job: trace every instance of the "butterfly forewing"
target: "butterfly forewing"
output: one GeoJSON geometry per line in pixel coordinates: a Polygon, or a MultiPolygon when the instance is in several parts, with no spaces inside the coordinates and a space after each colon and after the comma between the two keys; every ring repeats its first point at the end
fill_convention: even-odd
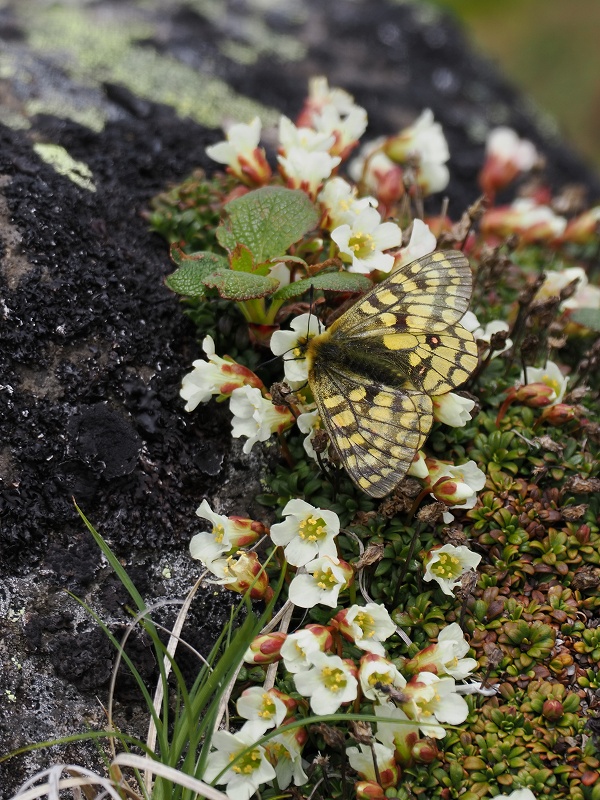
{"type": "Polygon", "coordinates": [[[465,382],[478,363],[477,348],[473,337],[459,322],[468,308],[472,282],[469,263],[461,252],[435,252],[405,266],[376,286],[340,317],[327,331],[311,340],[306,353],[309,369],[309,383],[325,426],[348,472],[357,485],[373,497],[380,497],[390,492],[405,474],[431,428],[432,396],[446,393],[465,382]]]}
{"type": "Polygon", "coordinates": [[[346,335],[359,338],[389,332],[390,327],[419,330],[432,333],[444,329],[460,320],[468,309],[472,288],[472,276],[467,258],[459,251],[438,251],[406,265],[375,286],[330,327],[333,332],[342,324],[346,335]]]}

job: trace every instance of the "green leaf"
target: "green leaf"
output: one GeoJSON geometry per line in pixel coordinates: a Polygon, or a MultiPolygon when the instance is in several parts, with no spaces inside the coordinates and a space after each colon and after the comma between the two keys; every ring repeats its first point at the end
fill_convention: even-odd
{"type": "Polygon", "coordinates": [[[189,255],[183,252],[181,248],[174,245],[171,249],[171,258],[179,268],[165,279],[166,287],[179,294],[191,297],[203,297],[206,292],[205,279],[208,275],[229,269],[227,258],[223,255],[202,251],[189,255]]]}
{"type": "Polygon", "coordinates": [[[319,218],[317,210],[303,191],[271,186],[257,189],[231,201],[225,207],[226,218],[217,229],[217,238],[220,244],[231,253],[239,242],[246,245],[253,254],[255,263],[259,263],[284,254],[289,247],[303,237],[306,233],[317,225],[319,218]]]}
{"type": "Polygon", "coordinates": [[[253,255],[249,248],[242,243],[238,243],[235,247],[231,254],[231,269],[235,271],[247,272],[249,273],[254,271],[254,260],[253,255]]]}
{"type": "Polygon", "coordinates": [[[285,301],[291,298],[301,295],[310,290],[311,285],[315,289],[336,292],[362,292],[372,288],[372,282],[364,275],[346,272],[324,272],[309,278],[306,278],[286,286],[279,290],[274,297],[274,301],[285,301]]]}
{"type": "Polygon", "coordinates": [[[600,309],[592,308],[579,308],[581,309],[574,310],[571,315],[571,320],[592,330],[596,331],[600,331],[600,309]]]}
{"type": "Polygon", "coordinates": [[[215,271],[204,279],[204,285],[209,288],[216,288],[221,298],[237,301],[241,301],[264,297],[273,293],[279,284],[276,279],[245,272],[235,272],[231,269],[221,271],[215,271]]]}

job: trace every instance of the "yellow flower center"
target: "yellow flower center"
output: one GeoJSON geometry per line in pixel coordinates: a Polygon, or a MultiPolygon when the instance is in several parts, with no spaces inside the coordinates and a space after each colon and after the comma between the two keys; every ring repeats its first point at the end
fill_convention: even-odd
{"type": "Polygon", "coordinates": [[[456,578],[462,574],[462,568],[460,560],[458,558],[447,553],[442,553],[439,555],[439,559],[431,568],[431,572],[438,577],[447,579],[450,578],[456,578]]]}
{"type": "Polygon", "coordinates": [[[363,638],[372,638],[375,633],[375,620],[371,615],[365,612],[358,612],[354,621],[359,626],[363,633],[363,638]]]}
{"type": "Polygon", "coordinates": [[[370,686],[374,686],[378,683],[386,685],[391,685],[392,681],[389,673],[380,673],[374,672],[368,677],[368,682],[370,686]]]}
{"type": "Polygon", "coordinates": [[[542,375],[542,382],[553,390],[558,397],[560,395],[561,387],[559,381],[555,378],[550,377],[548,374],[542,375]]]}
{"type": "Polygon", "coordinates": [[[263,705],[262,706],[262,710],[258,713],[262,718],[270,720],[275,716],[276,712],[276,707],[273,698],[266,691],[262,696],[263,705]]]}
{"type": "Polygon", "coordinates": [[[299,534],[300,538],[309,542],[314,542],[319,541],[325,538],[327,534],[326,525],[325,521],[321,518],[316,518],[309,516],[300,522],[299,527],[299,534]]]}
{"type": "MultiPolygon", "coordinates": [[[[249,775],[260,767],[261,756],[257,747],[247,753],[236,761],[236,762],[231,768],[235,773],[249,775]]],[[[231,753],[228,760],[233,761],[236,757],[237,753],[231,753]]]]}
{"type": "Polygon", "coordinates": [[[353,251],[356,257],[361,258],[365,258],[374,252],[376,248],[375,242],[372,234],[357,232],[349,240],[349,249],[353,251]]]}
{"type": "Polygon", "coordinates": [[[222,524],[218,524],[213,526],[213,533],[215,540],[219,545],[223,540],[225,533],[224,527],[222,524]]]}
{"type": "Polygon", "coordinates": [[[330,691],[335,693],[346,687],[347,681],[345,674],[341,669],[333,667],[324,667],[321,671],[322,680],[325,687],[330,691]]]}
{"type": "Polygon", "coordinates": [[[317,570],[313,573],[313,577],[318,587],[323,590],[330,590],[336,586],[338,582],[331,571],[317,570]]]}

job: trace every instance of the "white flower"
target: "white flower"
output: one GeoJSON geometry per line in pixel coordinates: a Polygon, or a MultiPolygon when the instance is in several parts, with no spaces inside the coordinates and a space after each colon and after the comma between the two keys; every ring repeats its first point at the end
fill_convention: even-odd
{"type": "Polygon", "coordinates": [[[418,451],[407,473],[407,475],[425,480],[429,477],[429,472],[424,455],[422,451],[418,451]]]}
{"type": "Polygon", "coordinates": [[[323,430],[322,421],[319,413],[316,409],[315,411],[305,412],[299,415],[296,422],[300,431],[305,434],[308,434],[303,441],[304,448],[307,455],[317,461],[318,459],[312,443],[317,431],[323,430]]]}
{"type": "MultiPolygon", "coordinates": [[[[472,332],[475,340],[485,342],[489,344],[493,334],[502,331],[508,331],[509,327],[508,323],[500,320],[493,320],[482,327],[473,311],[467,311],[460,322],[468,331],[472,332]]],[[[493,351],[492,358],[497,357],[512,347],[512,339],[507,339],[502,350],[493,351]]],[[[489,351],[488,349],[482,354],[482,358],[487,358],[489,351]]]]}
{"type": "Polygon", "coordinates": [[[340,621],[340,629],[344,636],[350,639],[359,648],[382,656],[385,655],[385,649],[381,643],[387,639],[396,632],[396,628],[386,608],[381,604],[372,602],[362,606],[355,604],[339,613],[336,618],[340,621]]]}
{"type": "Polygon", "coordinates": [[[359,679],[364,696],[382,703],[387,697],[385,690],[378,688],[379,683],[385,687],[392,687],[400,689],[406,686],[406,681],[391,661],[382,656],[372,653],[367,653],[360,659],[359,679]]]}
{"type": "Polygon", "coordinates": [[[328,178],[341,161],[339,156],[331,156],[328,152],[316,151],[307,151],[298,147],[292,147],[287,152],[285,156],[279,155],[278,160],[281,171],[289,187],[301,189],[314,198],[324,180],[328,178]]]}
{"type": "Polygon", "coordinates": [[[521,139],[515,131],[507,127],[497,127],[489,132],[486,143],[486,155],[495,159],[499,162],[503,162],[514,165],[518,171],[529,171],[536,163],[539,157],[535,147],[529,140],[521,139]]]}
{"type": "Polygon", "coordinates": [[[418,724],[425,735],[435,738],[443,738],[446,732],[442,726],[435,725],[435,721],[452,725],[459,725],[467,718],[469,711],[466,701],[456,692],[454,677],[444,677],[440,678],[435,674],[427,672],[421,672],[411,680],[403,690],[403,695],[407,696],[407,701],[401,704],[402,710],[413,720],[418,724]]]}
{"type": "Polygon", "coordinates": [[[254,686],[243,691],[236,704],[236,708],[240,717],[261,724],[263,732],[270,728],[281,725],[287,713],[287,708],[281,699],[272,691],[265,691],[262,687],[254,686]]]}
{"type": "Polygon", "coordinates": [[[477,667],[478,663],[475,659],[462,657],[469,651],[469,646],[460,627],[457,623],[453,623],[443,628],[438,637],[438,642],[422,650],[407,664],[412,672],[424,670],[438,674],[448,674],[457,680],[462,680],[472,673],[477,667]]]}
{"type": "Polygon", "coordinates": [[[435,580],[446,595],[453,595],[453,589],[459,583],[463,574],[471,569],[475,569],[481,560],[481,556],[475,553],[465,546],[457,546],[446,544],[441,547],[431,551],[423,579],[427,581],[435,580]]]}
{"type": "Polygon", "coordinates": [[[288,502],[282,512],[286,520],[271,526],[270,534],[272,540],[276,545],[284,547],[284,553],[287,560],[292,566],[303,566],[316,558],[324,556],[337,557],[337,552],[334,539],[338,535],[340,527],[339,518],[334,512],[317,508],[300,499],[293,499],[288,502]]]}
{"type": "Polygon", "coordinates": [[[230,126],[226,133],[226,140],[207,147],[206,152],[209,157],[219,163],[228,165],[230,171],[246,184],[265,183],[270,177],[271,171],[265,157],[264,150],[258,147],[261,131],[261,122],[259,117],[255,117],[249,124],[240,123],[230,126]]]}
{"type": "Polygon", "coordinates": [[[307,572],[298,574],[292,579],[288,589],[288,599],[298,607],[309,609],[319,604],[335,608],[338,604],[338,598],[339,592],[347,587],[353,573],[349,565],[334,557],[323,556],[306,564],[304,568],[307,572]]]}
{"type": "Polygon", "coordinates": [[[381,149],[387,140],[384,136],[363,144],[360,150],[359,155],[350,162],[348,168],[348,173],[354,181],[362,183],[368,190],[378,196],[382,193],[382,189],[391,179],[395,189],[395,196],[399,197],[404,190],[401,178],[401,168],[387,156],[381,149]]]}
{"type": "Polygon", "coordinates": [[[568,382],[568,378],[563,375],[559,367],[555,362],[547,361],[543,368],[526,367],[526,377],[522,370],[519,380],[520,385],[527,384],[542,383],[550,387],[554,392],[555,396],[551,401],[550,405],[561,403],[565,394],[568,382]]]}
{"type": "Polygon", "coordinates": [[[374,706],[374,714],[384,719],[378,722],[375,738],[387,747],[401,753],[407,749],[407,739],[409,740],[408,749],[408,755],[410,756],[411,745],[419,736],[419,726],[411,721],[403,710],[390,701],[386,701],[374,706]]]}
{"type": "Polygon", "coordinates": [[[201,561],[209,570],[213,562],[225,554],[240,547],[253,543],[258,537],[258,533],[252,530],[253,520],[236,517],[229,517],[214,513],[207,501],[203,500],[196,512],[196,514],[212,523],[212,532],[202,532],[195,535],[190,542],[190,553],[193,558],[201,561]]]}
{"type": "Polygon", "coordinates": [[[249,454],[256,442],[263,442],[269,439],[274,431],[280,432],[294,423],[294,417],[289,409],[275,405],[270,401],[263,397],[259,389],[246,386],[233,390],[230,401],[230,409],[233,415],[232,426],[232,437],[237,438],[244,436],[249,438],[244,444],[243,452],[249,454]]]}
{"type": "Polygon", "coordinates": [[[561,304],[562,309],[573,309],[583,307],[597,307],[600,303],[588,302],[589,289],[599,293],[599,288],[589,286],[585,270],[580,267],[571,267],[558,271],[548,272],[544,281],[537,293],[535,299],[542,300],[560,296],[561,291],[573,281],[578,280],[576,290],[573,295],[561,304]]]}
{"type": "Polygon", "coordinates": [[[306,347],[311,338],[326,330],[314,314],[305,313],[294,318],[290,323],[291,331],[278,330],[273,332],[271,336],[270,347],[273,353],[278,356],[283,356],[285,377],[288,382],[305,384],[308,379],[308,368],[305,356],[306,347]]]}
{"type": "MultiPolygon", "coordinates": [[[[427,462],[429,473],[429,481],[432,496],[443,502],[450,508],[460,508],[464,510],[474,507],[477,499],[477,492],[484,488],[486,481],[486,474],[471,460],[461,465],[454,465],[431,458],[427,462]]],[[[447,523],[453,520],[453,516],[444,514],[444,520],[447,523]]]]}
{"type": "Polygon", "coordinates": [[[531,790],[527,788],[522,789],[514,790],[508,795],[500,794],[496,795],[489,800],[536,800],[536,796],[534,794],[531,790]]]}
{"type": "Polygon", "coordinates": [[[539,235],[544,238],[557,237],[561,236],[567,226],[567,221],[564,217],[556,215],[550,207],[542,204],[537,204],[532,198],[519,198],[513,202],[510,208],[518,220],[514,231],[523,234],[528,234],[527,242],[539,235]]]}
{"type": "Polygon", "coordinates": [[[275,765],[277,784],[280,790],[286,789],[293,780],[296,786],[302,785],[307,782],[308,778],[302,767],[302,733],[306,738],[306,733],[301,729],[284,731],[271,739],[263,745],[269,755],[270,761],[275,765]]]}
{"type": "Polygon", "coordinates": [[[256,744],[256,727],[246,724],[235,734],[222,730],[217,731],[212,737],[212,746],[217,748],[210,754],[203,778],[206,782],[212,782],[224,770],[223,775],[217,780],[217,784],[226,784],[226,794],[233,800],[249,800],[262,783],[272,780],[276,777],[276,772],[266,757],[265,748],[256,744]],[[249,747],[253,748],[249,752],[234,761],[237,756],[249,747]]]}
{"type": "Polygon", "coordinates": [[[370,206],[377,207],[377,200],[372,197],[357,198],[357,189],[342,178],[336,176],[326,181],[318,196],[318,199],[327,212],[325,227],[330,230],[344,224],[351,224],[362,210],[370,206]]]}
{"type": "Polygon", "coordinates": [[[352,224],[345,224],[338,227],[331,232],[331,238],[338,246],[342,259],[352,262],[349,268],[349,272],[368,273],[376,269],[386,272],[390,271],[394,263],[394,256],[382,252],[401,245],[402,239],[402,231],[394,222],[381,223],[381,217],[374,208],[368,207],[361,211],[352,224]]]}
{"type": "Polygon", "coordinates": [[[312,656],[316,653],[323,652],[322,639],[316,635],[308,628],[289,634],[284,643],[281,647],[280,651],[285,667],[288,672],[295,673],[305,671],[310,668],[312,661],[312,656]]]}
{"type": "Polygon", "coordinates": [[[437,240],[427,224],[419,219],[414,219],[410,239],[408,245],[400,250],[399,254],[396,258],[394,263],[393,272],[408,264],[434,251],[437,244],[437,240]]]}
{"type": "Polygon", "coordinates": [[[328,152],[335,142],[335,136],[328,132],[320,132],[311,128],[303,127],[296,127],[292,121],[286,117],[281,115],[279,125],[279,141],[281,149],[284,154],[294,149],[300,149],[307,152],[312,152],[317,151],[328,152]]]}
{"type": "Polygon", "coordinates": [[[475,406],[475,401],[449,391],[446,395],[432,397],[433,409],[433,415],[435,420],[452,427],[464,427],[467,423],[471,421],[471,412],[475,406]]]}
{"type": "Polygon", "coordinates": [[[396,136],[389,139],[385,145],[385,152],[395,163],[403,163],[412,158],[417,158],[419,162],[417,174],[417,180],[420,186],[429,194],[443,190],[447,186],[449,179],[449,172],[445,164],[449,158],[448,145],[440,124],[434,121],[433,113],[430,109],[426,109],[413,124],[396,136]]]}
{"type": "Polygon", "coordinates": [[[309,79],[309,97],[315,107],[322,108],[328,105],[332,105],[341,113],[348,113],[354,105],[354,99],[352,95],[345,90],[337,87],[329,87],[328,81],[325,76],[314,76],[309,79]]]}
{"type": "Polygon", "coordinates": [[[320,652],[311,654],[312,667],[308,670],[296,673],[293,678],[297,691],[305,697],[310,698],[310,706],[314,713],[323,715],[335,713],[342,703],[349,702],[356,698],[358,683],[351,671],[350,666],[338,656],[329,655],[320,652]]]}
{"type": "Polygon", "coordinates": [[[213,338],[207,335],[203,340],[202,348],[209,360],[197,360],[193,362],[194,370],[183,377],[180,393],[181,397],[186,401],[185,410],[189,412],[194,410],[199,403],[207,402],[214,395],[228,396],[236,388],[246,385],[258,387],[262,385],[256,375],[245,367],[232,361],[228,361],[216,355],[213,338]]]}
{"type": "Polygon", "coordinates": [[[344,156],[349,149],[356,143],[365,132],[367,125],[367,114],[364,108],[354,105],[348,112],[343,115],[332,105],[325,105],[321,111],[314,114],[312,122],[316,130],[326,134],[333,134],[335,145],[330,152],[344,156]]]}
{"type": "Polygon", "coordinates": [[[382,774],[388,771],[394,773],[397,777],[397,767],[394,758],[394,750],[378,742],[374,742],[372,751],[370,746],[360,743],[358,747],[349,747],[346,751],[350,765],[359,775],[363,780],[368,781],[376,782],[380,779],[387,784],[382,774]],[[378,775],[376,775],[373,758],[374,751],[378,769],[378,775]]]}

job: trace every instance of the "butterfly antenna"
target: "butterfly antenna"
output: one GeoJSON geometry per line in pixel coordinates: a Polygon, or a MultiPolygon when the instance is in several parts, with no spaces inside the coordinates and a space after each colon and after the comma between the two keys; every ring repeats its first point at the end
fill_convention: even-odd
{"type": "Polygon", "coordinates": [[[309,291],[309,317],[307,327],[307,341],[309,337],[310,323],[310,317],[313,316],[316,318],[319,331],[319,334],[322,333],[321,326],[321,321],[318,316],[314,313],[313,309],[314,305],[314,285],[311,283],[309,291]]]}

